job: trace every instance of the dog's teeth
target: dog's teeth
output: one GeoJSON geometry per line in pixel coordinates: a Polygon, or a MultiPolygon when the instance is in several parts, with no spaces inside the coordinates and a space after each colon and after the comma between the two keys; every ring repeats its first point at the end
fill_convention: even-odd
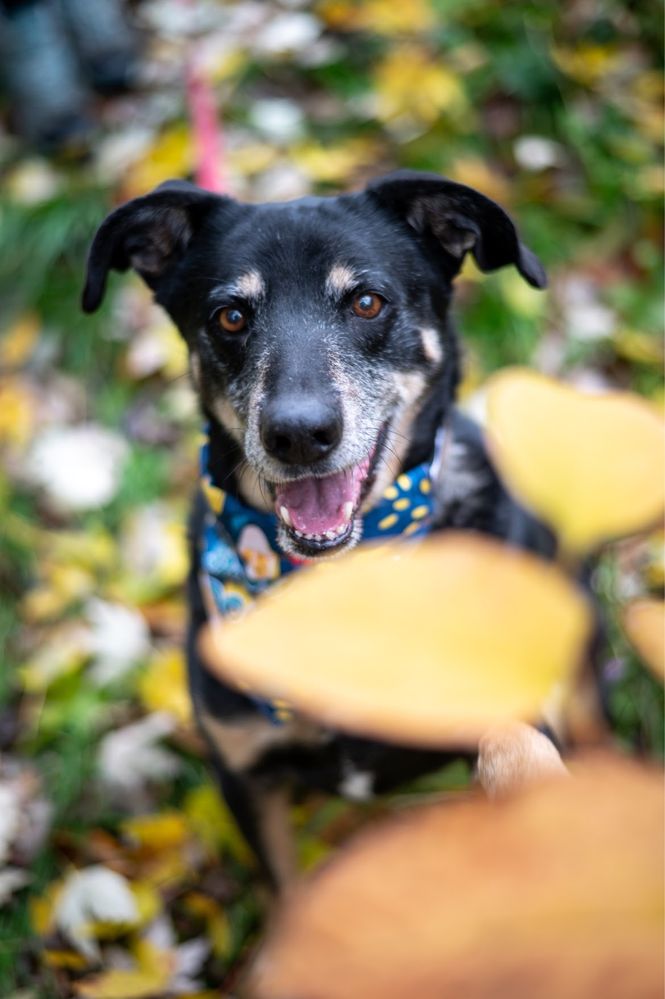
{"type": "Polygon", "coordinates": [[[339,533],[339,529],[331,529],[327,531],[326,530],[325,535],[328,540],[333,540],[337,537],[339,533]]]}
{"type": "Polygon", "coordinates": [[[353,512],[353,505],[352,501],[347,501],[344,505],[342,510],[344,518],[347,522],[351,519],[353,512]]]}
{"type": "Polygon", "coordinates": [[[283,522],[290,528],[294,527],[293,526],[289,512],[287,508],[283,504],[280,507],[280,516],[283,522]]]}

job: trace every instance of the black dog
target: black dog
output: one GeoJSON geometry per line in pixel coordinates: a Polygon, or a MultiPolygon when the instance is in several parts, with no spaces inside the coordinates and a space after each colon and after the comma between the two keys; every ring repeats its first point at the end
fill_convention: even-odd
{"type": "MultiPolygon", "coordinates": [[[[432,506],[426,518],[429,529],[463,528],[485,532],[549,555],[553,538],[509,498],[488,461],[478,429],[453,408],[459,373],[458,346],[449,315],[452,283],[468,250],[484,272],[512,264],[531,285],[542,289],[547,281],[539,260],[520,242],[513,223],[498,205],[468,187],[428,174],[400,172],[376,181],[359,194],[250,206],[174,181],[115,210],[100,227],[90,252],[83,308],[93,312],[103,299],[108,270],[136,269],[177,325],[189,346],[192,378],[209,428],[207,486],[273,524],[278,558],[310,560],[347,550],[363,538],[367,518],[405,473],[432,461],[445,433],[443,468],[432,476],[432,506]]],[[[291,863],[282,824],[287,789],[295,783],[358,796],[385,789],[442,764],[443,754],[391,747],[322,730],[298,717],[276,724],[255,700],[221,683],[206,668],[197,649],[197,634],[208,618],[207,583],[201,584],[203,538],[218,526],[204,492],[198,492],[191,524],[190,624],[187,644],[192,695],[200,725],[211,745],[223,793],[245,835],[275,883],[286,879],[291,863]]],[[[223,551],[237,569],[236,554],[223,551]]]]}

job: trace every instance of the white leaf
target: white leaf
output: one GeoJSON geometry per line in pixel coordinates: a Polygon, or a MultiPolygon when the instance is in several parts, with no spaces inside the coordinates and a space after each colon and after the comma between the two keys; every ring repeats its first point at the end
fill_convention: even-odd
{"type": "Polygon", "coordinates": [[[115,495],[119,486],[122,468],[128,452],[128,446],[121,436],[95,423],[70,427],[49,428],[37,438],[28,456],[26,471],[29,481],[43,489],[47,499],[54,507],[65,512],[93,509],[109,502],[115,495]]]}
{"type": "Polygon", "coordinates": [[[93,938],[90,924],[96,921],[125,924],[132,924],[138,921],[139,915],[136,902],[128,881],[122,875],[99,865],[70,873],[66,880],[54,912],[55,922],[60,929],[83,954],[94,960],[99,956],[98,946],[93,938]]]}
{"type": "Polygon", "coordinates": [[[147,781],[164,779],[175,775],[180,770],[180,762],[176,756],[158,744],[158,740],[171,733],[177,725],[177,720],[169,714],[161,712],[151,714],[139,721],[107,734],[102,741],[99,750],[99,768],[102,779],[109,787],[123,791],[139,790],[147,781]]]}
{"type": "Polygon", "coordinates": [[[31,875],[26,871],[21,870],[17,868],[8,867],[0,871],[0,908],[8,902],[15,891],[23,887],[31,881],[31,875]]]}
{"type": "Polygon", "coordinates": [[[137,610],[95,598],[87,604],[87,616],[91,624],[90,651],[96,661],[90,672],[94,682],[100,686],[119,678],[138,662],[149,654],[151,648],[149,630],[144,618],[137,610]]]}
{"type": "Polygon", "coordinates": [[[21,819],[21,796],[18,786],[12,783],[0,783],[0,865],[6,861],[13,842],[17,836],[20,829],[21,819]]]}

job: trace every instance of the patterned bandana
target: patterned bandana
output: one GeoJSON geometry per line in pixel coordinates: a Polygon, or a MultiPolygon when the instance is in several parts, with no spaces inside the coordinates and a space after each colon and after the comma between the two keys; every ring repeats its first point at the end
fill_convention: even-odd
{"type": "MultiPolygon", "coordinates": [[[[209,465],[209,443],[206,436],[200,452],[200,486],[209,506],[201,543],[201,581],[208,605],[220,616],[240,612],[268,587],[307,562],[287,557],[280,549],[277,542],[278,519],[276,514],[258,511],[223,490],[214,482],[209,465]]],[[[443,428],[437,436],[434,461],[423,463],[400,475],[386,490],[377,504],[363,516],[362,541],[400,537],[417,538],[429,533],[434,510],[432,482],[438,475],[443,441],[443,428]]],[[[281,702],[269,702],[252,697],[258,707],[276,725],[290,717],[290,710],[281,702]]]]}

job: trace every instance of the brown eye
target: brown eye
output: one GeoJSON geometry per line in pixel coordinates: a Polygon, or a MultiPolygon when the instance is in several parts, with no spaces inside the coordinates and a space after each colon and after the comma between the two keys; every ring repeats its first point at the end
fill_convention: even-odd
{"type": "Polygon", "coordinates": [[[222,309],[218,315],[218,321],[223,330],[229,333],[237,333],[242,331],[246,327],[247,321],[247,317],[239,308],[231,306],[222,309]]]}
{"type": "Polygon", "coordinates": [[[372,319],[379,315],[383,307],[384,301],[378,294],[367,292],[356,296],[353,301],[352,306],[355,315],[361,318],[368,319],[372,319]]]}

